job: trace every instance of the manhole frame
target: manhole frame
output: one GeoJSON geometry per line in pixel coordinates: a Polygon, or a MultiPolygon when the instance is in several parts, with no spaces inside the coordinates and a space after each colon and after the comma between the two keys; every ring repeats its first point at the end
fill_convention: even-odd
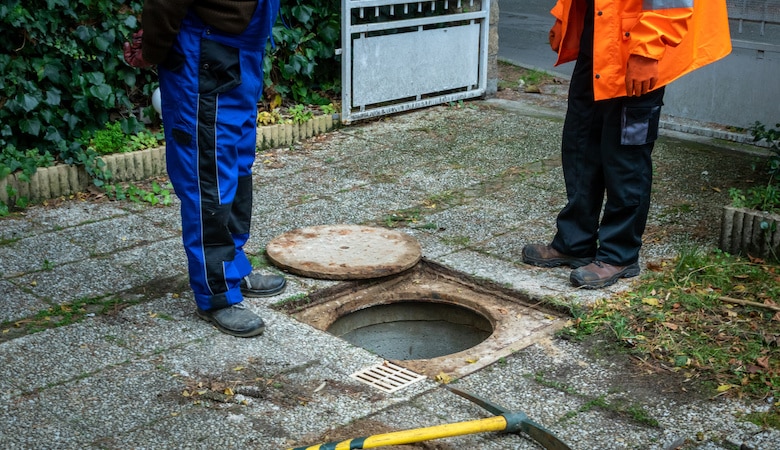
{"type": "Polygon", "coordinates": [[[422,257],[418,264],[400,274],[371,280],[348,281],[311,293],[303,304],[289,313],[297,320],[325,332],[335,320],[344,315],[372,306],[424,298],[443,303],[452,303],[470,310],[487,318],[493,326],[493,333],[478,345],[462,351],[430,359],[402,360],[387,359],[392,363],[434,379],[442,375],[454,378],[462,377],[487,366],[559,331],[570,317],[567,311],[542,301],[535,301],[523,293],[506,288],[490,281],[480,280],[422,257]]]}

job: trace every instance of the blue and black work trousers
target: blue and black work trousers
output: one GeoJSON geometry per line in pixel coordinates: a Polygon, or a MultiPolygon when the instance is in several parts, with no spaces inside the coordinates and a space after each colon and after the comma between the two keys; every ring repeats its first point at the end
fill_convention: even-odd
{"type": "Polygon", "coordinates": [[[198,307],[205,310],[222,308],[243,301],[239,282],[253,270],[243,248],[249,237],[252,206],[252,166],[255,160],[257,103],[261,97],[263,80],[262,60],[279,7],[278,0],[260,0],[249,26],[242,34],[227,34],[207,25],[191,10],[184,20],[170,56],[159,67],[162,113],[166,142],[167,170],[176,193],[181,202],[182,238],[187,257],[190,283],[198,307]]]}

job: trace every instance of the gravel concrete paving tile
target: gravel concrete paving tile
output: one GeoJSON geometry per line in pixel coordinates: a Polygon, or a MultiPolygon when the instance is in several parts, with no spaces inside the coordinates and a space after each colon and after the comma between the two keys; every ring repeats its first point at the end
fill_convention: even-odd
{"type": "MultiPolygon", "coordinates": [[[[14,379],[4,378],[0,378],[0,407],[8,402],[12,402],[14,399],[19,397],[24,392],[18,386],[14,379]]],[[[0,413],[2,411],[0,408],[0,413]]],[[[2,435],[1,431],[0,435],[2,435]]]]}
{"type": "Polygon", "coordinates": [[[143,278],[153,284],[161,281],[179,277],[187,277],[187,260],[180,236],[174,236],[151,240],[149,245],[135,246],[112,254],[109,263],[143,278]]]}
{"type": "Polygon", "coordinates": [[[0,431],[2,448],[7,450],[52,449],[89,448],[89,438],[81,428],[67,423],[66,418],[69,413],[63,416],[61,405],[56,404],[43,392],[39,392],[26,396],[16,398],[9,402],[0,403],[0,431]]]}
{"type": "Polygon", "coordinates": [[[14,280],[25,286],[34,294],[53,303],[58,304],[68,303],[78,299],[93,298],[101,297],[125,290],[143,284],[147,281],[143,275],[137,274],[115,264],[112,257],[97,259],[87,259],[63,265],[58,265],[49,270],[29,273],[14,280]]]}
{"type": "MultiPolygon", "coordinates": [[[[396,186],[381,186],[377,188],[369,187],[335,194],[330,199],[332,203],[328,208],[337,214],[341,214],[342,219],[341,223],[349,223],[382,222],[387,216],[396,211],[405,209],[421,200],[419,191],[396,186]]],[[[322,224],[332,224],[337,222],[329,221],[322,224]]]]}
{"type": "Polygon", "coordinates": [[[376,211],[367,211],[361,208],[356,208],[349,205],[335,204],[321,200],[318,200],[310,203],[306,203],[278,211],[276,214],[253,218],[251,229],[253,245],[257,245],[261,242],[265,243],[277,236],[286,232],[299,228],[322,225],[353,223],[360,223],[376,218],[376,211]]]}
{"type": "Polygon", "coordinates": [[[382,358],[372,354],[366,350],[355,346],[324,331],[319,330],[307,324],[298,321],[282,313],[268,309],[258,309],[259,314],[263,317],[267,324],[267,329],[264,335],[266,352],[296,355],[301,359],[293,365],[300,366],[315,365],[325,367],[332,373],[338,374],[346,380],[349,375],[363,368],[382,362],[382,358]],[[305,359],[300,353],[308,355],[305,359]]]}
{"type": "Polygon", "coordinates": [[[274,192],[269,194],[269,198],[278,198],[273,202],[266,202],[263,206],[267,209],[293,206],[319,198],[327,198],[337,193],[365,187],[367,183],[366,179],[360,174],[342,167],[334,167],[322,168],[307,171],[296,176],[296,181],[293,185],[278,189],[267,189],[274,192]]]}
{"type": "Polygon", "coordinates": [[[9,281],[0,279],[0,299],[4,299],[3,306],[0,310],[0,323],[8,322],[7,326],[10,326],[10,322],[28,317],[33,315],[39,311],[46,309],[51,306],[39,298],[25,291],[22,286],[18,286],[9,281]]]}
{"type": "MultiPolygon", "coordinates": [[[[519,399],[517,390],[504,387],[523,385],[527,387],[519,393],[532,392],[541,403],[528,399],[528,405],[542,405],[537,413],[541,417],[558,405],[549,399],[555,399],[555,393],[564,398],[579,398],[584,406],[566,411],[558,411],[552,419],[556,423],[560,421],[564,434],[572,433],[572,441],[585,443],[602,442],[608,449],[609,435],[602,435],[600,429],[610,426],[598,424],[616,422],[627,424],[611,436],[627,435],[622,448],[664,448],[680,436],[696,441],[699,435],[718,442],[730,436],[745,442],[761,429],[755,425],[738,419],[739,415],[763,406],[758,402],[745,403],[715,399],[709,402],[696,401],[697,394],[691,393],[681,401],[679,396],[672,395],[673,383],[665,383],[652,377],[664,377],[658,374],[649,375],[644,379],[628,370],[611,357],[594,358],[583,352],[580,346],[563,341],[542,341],[519,352],[506,359],[506,367],[500,371],[500,384],[493,383],[488,392],[493,396],[507,395],[509,404],[519,399]],[[657,426],[646,423],[642,417],[659,422],[657,426]],[[538,395],[539,390],[551,391],[546,395],[538,395]]],[[[486,391],[484,377],[490,377],[490,370],[469,376],[464,382],[477,393],[486,391]]],[[[780,431],[773,430],[771,440],[780,445],[780,431]]]]}
{"type": "Polygon", "coordinates": [[[369,415],[376,411],[403,404],[421,393],[434,388],[434,383],[428,380],[413,385],[391,394],[385,394],[374,388],[351,380],[332,379],[327,366],[320,366],[309,371],[291,374],[287,381],[293,384],[319,390],[308,397],[306,403],[292,407],[280,409],[274,417],[275,423],[286,430],[288,436],[295,441],[290,444],[299,445],[316,445],[323,435],[335,427],[344,426],[369,415]],[[315,417],[318,420],[308,420],[315,417]]]}
{"type": "MultiPolygon", "coordinates": [[[[429,259],[434,259],[438,260],[441,256],[463,249],[464,245],[456,245],[456,243],[450,241],[446,242],[441,239],[438,235],[439,229],[431,230],[421,228],[417,229],[412,228],[406,231],[416,239],[421,246],[422,250],[422,256],[429,259]]],[[[439,224],[433,224],[438,228],[439,224]]]]}
{"type": "Polygon", "coordinates": [[[599,290],[584,290],[573,287],[569,281],[570,269],[566,268],[557,268],[549,269],[511,263],[504,261],[497,260],[481,253],[468,250],[464,250],[444,255],[435,261],[455,270],[463,272],[475,277],[490,280],[526,295],[534,301],[555,299],[565,303],[587,305],[598,299],[626,290],[629,286],[629,282],[624,281],[599,290]]]}
{"type": "Polygon", "coordinates": [[[88,378],[78,380],[43,390],[34,395],[39,403],[38,410],[59,418],[65,422],[69,427],[77,430],[80,437],[78,441],[71,443],[73,449],[84,443],[94,443],[99,445],[99,441],[130,430],[142,428],[178,412],[183,407],[176,399],[184,387],[182,380],[156,368],[153,363],[145,361],[133,361],[128,363],[113,366],[93,374],[88,378]]]}
{"type": "Polygon", "coordinates": [[[545,159],[528,166],[524,166],[519,169],[522,172],[530,172],[532,173],[522,175],[506,183],[506,192],[514,198],[525,198],[528,192],[535,193],[535,197],[547,198],[548,210],[558,212],[566,203],[566,193],[562,169],[559,162],[554,159],[545,159]]]}
{"type": "Polygon", "coordinates": [[[287,272],[282,271],[272,266],[270,268],[259,270],[260,273],[276,273],[281,274],[287,278],[287,285],[285,290],[281,293],[271,297],[248,298],[243,301],[258,307],[258,312],[262,315],[266,315],[265,310],[259,307],[271,308],[278,303],[282,303],[288,301],[293,301],[313,292],[321,290],[330,287],[339,283],[339,281],[318,279],[303,277],[287,272]]]}
{"type": "Polygon", "coordinates": [[[406,173],[398,179],[397,184],[414,191],[420,191],[420,195],[426,200],[426,206],[430,207],[436,202],[457,201],[459,194],[479,190],[483,181],[481,177],[476,177],[472,170],[461,167],[444,167],[440,165],[434,165],[415,169],[406,173]]]}
{"type": "Polygon", "coordinates": [[[5,245],[9,242],[33,236],[40,233],[44,232],[46,228],[31,221],[21,218],[5,217],[2,222],[2,227],[0,227],[0,246],[5,245]]]}
{"type": "Polygon", "coordinates": [[[313,357],[294,351],[285,351],[269,349],[267,339],[256,339],[249,342],[245,339],[219,334],[214,329],[214,334],[181,345],[177,348],[159,355],[155,360],[157,365],[172,373],[175,373],[193,384],[215,381],[225,383],[241,380],[248,373],[257,373],[259,377],[272,378],[281,372],[308,363],[313,357]]]}
{"type": "Polygon", "coordinates": [[[475,244],[470,247],[471,249],[485,253],[491,256],[516,264],[522,264],[522,250],[525,245],[539,243],[548,243],[551,239],[553,233],[546,228],[542,229],[529,231],[524,223],[523,228],[505,233],[475,244]]]}
{"type": "Polygon", "coordinates": [[[35,208],[30,208],[24,211],[24,215],[28,220],[41,226],[49,230],[56,230],[117,217],[125,216],[129,213],[124,209],[125,203],[115,202],[71,201],[54,206],[35,208]]]}
{"type": "Polygon", "coordinates": [[[113,253],[123,249],[139,246],[179,235],[177,231],[164,228],[150,221],[140,219],[134,215],[115,218],[111,220],[98,221],[67,229],[60,234],[83,249],[81,253],[86,256],[96,256],[113,253]]]}
{"type": "Polygon", "coordinates": [[[287,440],[285,432],[265,417],[249,415],[237,408],[214,409],[201,406],[182,407],[180,412],[142,427],[109,437],[100,441],[100,448],[113,450],[136,449],[150,449],[173,448],[185,450],[238,449],[283,449],[287,440]]]}
{"type": "Polygon", "coordinates": [[[37,235],[6,243],[0,245],[0,272],[3,278],[14,277],[21,274],[44,270],[63,264],[81,260],[88,257],[79,246],[53,233],[43,233],[37,235]]]}
{"type": "Polygon", "coordinates": [[[0,379],[11,380],[17,387],[25,392],[31,392],[44,387],[67,382],[104,369],[131,359],[134,355],[130,351],[114,343],[110,337],[114,332],[112,327],[101,323],[96,320],[87,319],[81,322],[58,328],[54,328],[17,338],[2,344],[3,351],[0,355],[0,379]]]}
{"type": "Polygon", "coordinates": [[[523,221],[522,214],[513,209],[509,209],[490,198],[482,198],[461,206],[454,207],[446,210],[425,216],[428,221],[436,224],[446,229],[437,234],[441,239],[458,241],[467,240],[469,246],[478,246],[487,241],[522,226],[523,221]]]}
{"type": "Polygon", "coordinates": [[[138,216],[146,219],[156,226],[163,230],[167,233],[180,234],[181,230],[180,201],[174,196],[170,205],[164,206],[150,206],[138,213],[138,216]]]}
{"type": "Polygon", "coordinates": [[[148,357],[218,334],[217,330],[207,324],[195,314],[195,303],[190,291],[175,297],[171,294],[119,310],[116,314],[104,317],[102,321],[111,328],[106,330],[106,336],[119,345],[135,353],[137,357],[148,357]]]}

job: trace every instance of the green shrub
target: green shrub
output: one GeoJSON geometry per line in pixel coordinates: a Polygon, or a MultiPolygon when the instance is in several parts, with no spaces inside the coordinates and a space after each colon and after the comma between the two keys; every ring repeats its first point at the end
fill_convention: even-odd
{"type": "Polygon", "coordinates": [[[107,154],[123,152],[132,150],[127,145],[129,139],[126,134],[122,131],[121,126],[118,122],[114,122],[107,125],[104,129],[96,131],[90,143],[100,154],[107,154]]]}
{"type": "Polygon", "coordinates": [[[61,161],[73,162],[85,141],[96,131],[112,121],[118,121],[127,134],[143,128],[130,112],[143,94],[147,99],[155,76],[150,71],[140,72],[124,64],[121,54],[122,43],[138,26],[135,14],[141,9],[141,1],[119,3],[107,0],[7,0],[0,7],[0,23],[4,31],[0,36],[0,87],[3,93],[0,99],[0,149],[11,145],[20,149],[34,148],[57,155],[61,161]]]}
{"type": "Polygon", "coordinates": [[[340,93],[340,58],[335,54],[335,50],[340,47],[340,3],[329,0],[289,0],[282,3],[279,19],[273,29],[273,38],[276,48],[270,48],[264,62],[265,84],[270,90],[295,103],[326,105],[332,101],[327,97],[340,93]]]}
{"type": "MultiPolygon", "coordinates": [[[[159,122],[150,104],[151,95],[158,82],[154,70],[143,70],[130,67],[123,60],[122,45],[140,26],[138,19],[142,10],[143,0],[116,2],[107,0],[4,0],[0,5],[0,121],[0,179],[20,170],[28,178],[37,168],[60,162],[85,166],[97,186],[102,186],[110,177],[99,157],[102,153],[150,147],[157,144],[158,137],[144,131],[145,126],[137,119],[141,112],[159,122]]],[[[289,0],[282,5],[280,17],[273,29],[276,47],[269,50],[264,66],[267,88],[291,103],[330,104],[330,97],[339,94],[340,65],[335,52],[340,40],[340,3],[327,0],[289,0]]]]}
{"type": "Polygon", "coordinates": [[[777,129],[768,128],[760,122],[756,122],[749,129],[754,138],[755,142],[764,142],[771,152],[765,163],[766,172],[768,179],[765,184],[750,188],[746,192],[732,187],[729,191],[733,206],[753,209],[770,212],[780,212],[780,123],[776,124],[777,129]]]}

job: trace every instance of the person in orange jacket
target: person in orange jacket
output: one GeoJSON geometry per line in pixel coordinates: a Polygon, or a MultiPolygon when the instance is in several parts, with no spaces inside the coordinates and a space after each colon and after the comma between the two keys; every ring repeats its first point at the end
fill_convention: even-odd
{"type": "Polygon", "coordinates": [[[549,34],[550,47],[558,54],[557,64],[576,60],[570,84],[567,112],[562,135],[562,161],[568,201],[556,219],[557,231],[550,245],[536,244],[525,245],[522,252],[523,262],[542,267],[568,266],[573,268],[569,279],[574,286],[590,289],[606,287],[621,279],[639,275],[639,252],[649,210],[652,179],[651,153],[657,136],[665,86],[677,78],[727,55],[731,50],[726,3],[722,0],[559,0],[550,12],[557,19],[549,34]]]}

